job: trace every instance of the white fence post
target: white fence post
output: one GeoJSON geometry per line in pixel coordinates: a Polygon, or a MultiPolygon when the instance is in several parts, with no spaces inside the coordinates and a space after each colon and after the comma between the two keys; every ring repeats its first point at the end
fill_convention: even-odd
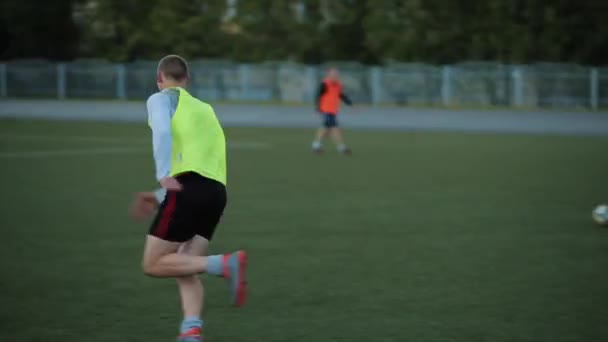
{"type": "Polygon", "coordinates": [[[591,68],[590,73],[590,106],[592,110],[597,110],[599,106],[599,97],[598,99],[599,91],[599,78],[598,69],[596,68],[591,68]]]}
{"type": "Polygon", "coordinates": [[[316,90],[317,92],[317,71],[316,67],[312,66],[307,66],[305,75],[306,79],[305,84],[305,93],[303,97],[305,102],[309,102],[314,101],[316,90]]]}
{"type": "Polygon", "coordinates": [[[513,105],[518,107],[523,105],[523,83],[521,70],[519,66],[514,66],[511,73],[512,80],[512,84],[513,90],[512,88],[513,98],[513,105]]]}
{"type": "Polygon", "coordinates": [[[375,66],[369,69],[370,74],[369,77],[370,85],[369,83],[371,94],[371,104],[376,105],[382,101],[382,68],[375,66]]]}
{"type": "Polygon", "coordinates": [[[116,65],[116,77],[117,75],[116,81],[117,79],[116,88],[116,94],[119,99],[123,100],[127,98],[126,89],[126,69],[124,64],[120,64],[116,65]]]}
{"type": "Polygon", "coordinates": [[[249,85],[249,69],[248,65],[244,64],[240,64],[238,68],[239,81],[240,89],[240,96],[239,100],[242,100],[247,98],[248,91],[249,85]]]}
{"type": "Polygon", "coordinates": [[[446,65],[442,67],[441,78],[441,97],[443,105],[448,106],[451,104],[452,94],[452,68],[446,65]]]}
{"type": "Polygon", "coordinates": [[[7,65],[1,62],[0,67],[0,97],[6,97],[8,96],[7,91],[7,65]]]}
{"type": "Polygon", "coordinates": [[[64,99],[66,96],[66,65],[63,63],[59,63],[61,64],[57,64],[56,68],[57,74],[57,97],[60,99],[64,99]]]}

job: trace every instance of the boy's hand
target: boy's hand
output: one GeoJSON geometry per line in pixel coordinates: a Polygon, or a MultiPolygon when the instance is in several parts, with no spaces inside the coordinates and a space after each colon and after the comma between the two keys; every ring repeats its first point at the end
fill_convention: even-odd
{"type": "Polygon", "coordinates": [[[154,192],[140,192],[136,194],[133,202],[130,209],[130,214],[132,219],[138,221],[144,220],[150,217],[158,208],[159,204],[157,200],[156,196],[154,192]]]}

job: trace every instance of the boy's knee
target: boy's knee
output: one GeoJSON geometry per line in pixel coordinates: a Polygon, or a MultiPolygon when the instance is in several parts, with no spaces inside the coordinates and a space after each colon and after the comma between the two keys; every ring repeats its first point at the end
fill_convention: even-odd
{"type": "Polygon", "coordinates": [[[150,261],[144,260],[142,263],[142,269],[143,273],[147,276],[153,277],[157,277],[158,276],[157,269],[155,266],[155,262],[154,261],[150,261]]]}

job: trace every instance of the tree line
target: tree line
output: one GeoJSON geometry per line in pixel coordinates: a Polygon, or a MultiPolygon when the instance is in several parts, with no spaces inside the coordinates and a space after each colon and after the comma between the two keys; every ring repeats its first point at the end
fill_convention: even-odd
{"type": "Polygon", "coordinates": [[[303,0],[296,1],[279,0],[96,0],[3,0],[0,6],[0,59],[5,60],[31,58],[42,58],[54,60],[72,60],[78,58],[93,58],[124,62],[157,58],[170,52],[181,54],[190,58],[225,59],[247,62],[286,60],[312,64],[342,60],[373,64],[396,62],[420,62],[442,64],[470,60],[488,60],[509,63],[564,62],[598,65],[608,65],[608,1],[602,0],[303,0]]]}

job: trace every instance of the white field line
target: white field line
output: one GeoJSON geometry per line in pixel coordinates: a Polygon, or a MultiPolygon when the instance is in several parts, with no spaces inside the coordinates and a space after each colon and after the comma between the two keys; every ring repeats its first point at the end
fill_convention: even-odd
{"type": "Polygon", "coordinates": [[[131,148],[125,147],[109,148],[104,148],[71,149],[36,150],[13,151],[5,152],[0,152],[0,159],[26,159],[50,157],[69,156],[86,156],[109,155],[132,154],[142,153],[144,150],[141,148],[131,148]]]}
{"type": "Polygon", "coordinates": [[[71,136],[49,135],[39,135],[21,134],[17,135],[13,134],[0,134],[0,139],[11,140],[27,140],[50,141],[70,141],[93,142],[106,142],[129,143],[140,143],[149,142],[148,140],[140,139],[126,139],[118,137],[87,136],[71,136]]]}
{"type": "Polygon", "coordinates": [[[232,149],[267,149],[271,147],[272,146],[268,143],[262,142],[253,142],[239,141],[236,141],[232,142],[228,142],[227,144],[227,148],[232,149]]]}
{"type": "MultiPolygon", "coordinates": [[[[147,148],[141,147],[106,147],[98,146],[89,148],[60,149],[38,150],[10,151],[0,152],[0,158],[38,158],[43,157],[66,156],[108,155],[133,154],[146,152],[151,153],[151,145],[147,148]]],[[[0,140],[27,140],[50,141],[79,142],[87,141],[90,142],[100,142],[130,144],[134,143],[141,144],[145,143],[151,144],[150,140],[138,139],[127,139],[116,137],[86,136],[68,136],[46,135],[22,135],[0,134],[0,140]]],[[[256,142],[237,141],[233,142],[229,142],[227,147],[230,149],[248,149],[253,150],[270,148],[270,144],[262,142],[256,142]]]]}

